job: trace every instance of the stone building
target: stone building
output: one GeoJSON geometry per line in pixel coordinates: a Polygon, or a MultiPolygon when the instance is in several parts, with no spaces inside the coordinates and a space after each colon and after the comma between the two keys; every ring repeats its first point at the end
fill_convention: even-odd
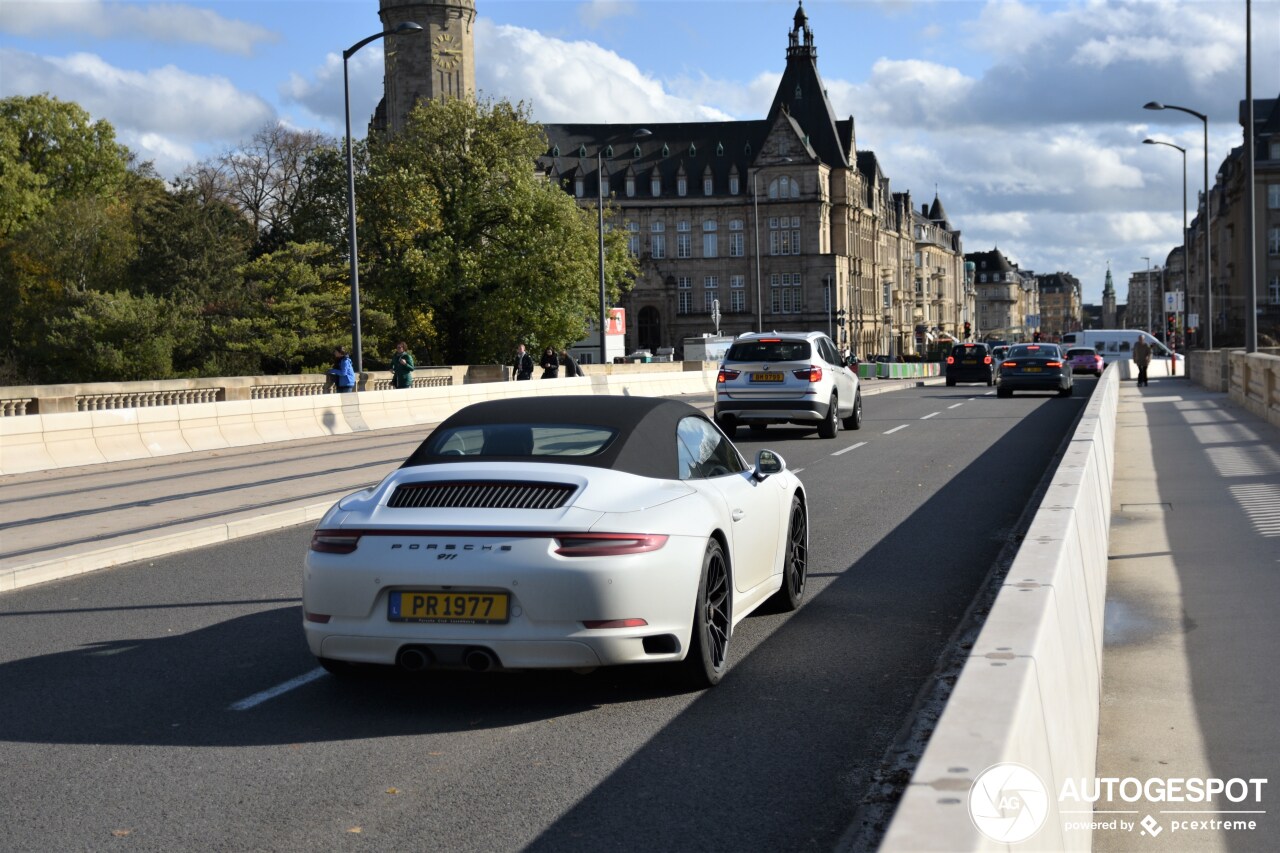
{"type": "Polygon", "coordinates": [[[1117,299],[1109,263],[1108,262],[1104,285],[1100,322],[1103,329],[1115,329],[1120,328],[1117,324],[1118,320],[1117,299]]]}
{"type": "Polygon", "coordinates": [[[473,28],[476,12],[474,0],[379,0],[379,13],[385,32],[404,22],[416,22],[425,29],[421,33],[388,37],[384,50],[384,95],[377,107],[370,124],[371,131],[395,131],[402,127],[410,111],[419,100],[428,99],[471,97],[475,96],[475,58],[473,28]]]}
{"type": "Polygon", "coordinates": [[[1046,340],[1058,340],[1064,332],[1079,331],[1083,326],[1083,305],[1080,281],[1075,276],[1061,271],[1035,277],[1039,301],[1039,330],[1046,340]]]}
{"type": "Polygon", "coordinates": [[[976,300],[974,338],[985,340],[1030,341],[1037,326],[1040,308],[1034,275],[1024,276],[1016,263],[1011,262],[997,247],[990,251],[971,253],[964,257],[974,265],[976,300]]]}
{"type": "Polygon", "coordinates": [[[818,71],[816,43],[803,7],[799,7],[789,33],[784,73],[764,119],[722,122],[545,125],[549,146],[537,166],[589,208],[603,195],[620,213],[617,227],[626,228],[641,272],[624,299],[629,349],[681,348],[683,339],[712,331],[711,308],[718,303],[724,335],[760,330],[830,329],[836,341],[861,355],[884,352],[896,344],[901,355],[917,351],[916,320],[954,331],[965,304],[963,262],[959,233],[946,220],[913,213],[907,194],[894,193],[873,152],[857,151],[854,118],[836,118],[818,71]]]}
{"type": "Polygon", "coordinates": [[[1165,271],[1163,267],[1157,266],[1151,268],[1132,272],[1129,279],[1126,303],[1127,309],[1127,328],[1141,329],[1155,335],[1160,333],[1165,271]]]}

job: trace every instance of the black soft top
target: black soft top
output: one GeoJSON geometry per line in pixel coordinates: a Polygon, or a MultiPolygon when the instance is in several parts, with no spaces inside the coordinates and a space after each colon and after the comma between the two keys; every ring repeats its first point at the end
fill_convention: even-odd
{"type": "MultiPolygon", "coordinates": [[[[677,426],[681,419],[692,416],[708,420],[703,412],[686,403],[672,399],[629,396],[555,395],[486,401],[465,407],[444,420],[436,430],[446,430],[458,427],[510,424],[584,425],[616,430],[616,437],[598,453],[587,456],[521,456],[518,461],[581,465],[605,468],[657,479],[678,479],[677,426]]],[[[493,456],[432,455],[427,451],[433,440],[429,435],[401,467],[495,461],[493,456]]]]}

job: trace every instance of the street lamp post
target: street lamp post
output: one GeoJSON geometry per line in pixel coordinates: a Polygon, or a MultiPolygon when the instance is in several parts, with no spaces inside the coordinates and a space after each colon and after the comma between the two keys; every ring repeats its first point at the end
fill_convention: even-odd
{"type": "Polygon", "coordinates": [[[370,42],[395,34],[418,32],[424,28],[415,22],[402,22],[392,29],[366,37],[343,51],[343,70],[348,212],[352,340],[352,359],[357,381],[362,373],[362,351],[356,218],[354,172],[351,131],[348,62],[349,58],[370,42]]]}
{"type": "Polygon", "coordinates": [[[603,203],[605,178],[603,172],[602,149],[597,149],[598,219],[598,256],[599,278],[599,301],[600,313],[598,317],[599,324],[600,365],[606,364],[607,327],[608,323],[606,297],[606,289],[603,203]]]}
{"type": "Polygon", "coordinates": [[[1183,112],[1194,116],[1202,121],[1204,138],[1204,198],[1205,202],[1204,233],[1205,261],[1205,309],[1206,349],[1212,349],[1213,316],[1211,284],[1211,250],[1210,235],[1211,203],[1210,197],[1209,170],[1208,119],[1206,114],[1188,108],[1152,101],[1144,105],[1144,109],[1155,110],[1169,109],[1183,112]]]}
{"type": "Polygon", "coordinates": [[[1173,143],[1148,138],[1143,140],[1144,144],[1161,145],[1175,149],[1181,153],[1183,161],[1183,191],[1182,195],[1183,207],[1183,281],[1184,299],[1181,312],[1183,343],[1185,351],[1187,326],[1186,319],[1186,311],[1189,300],[1189,236],[1187,232],[1187,168],[1186,149],[1173,143]]]}
{"type": "Polygon", "coordinates": [[[763,332],[762,309],[761,262],[758,202],[758,181],[759,167],[752,174],[753,218],[756,268],[755,273],[756,282],[757,332],[763,332]]]}
{"type": "Polygon", "coordinates": [[[1146,263],[1146,271],[1144,279],[1144,298],[1146,313],[1146,323],[1148,334],[1151,330],[1151,314],[1150,291],[1151,287],[1150,272],[1150,257],[1142,256],[1146,263]]]}

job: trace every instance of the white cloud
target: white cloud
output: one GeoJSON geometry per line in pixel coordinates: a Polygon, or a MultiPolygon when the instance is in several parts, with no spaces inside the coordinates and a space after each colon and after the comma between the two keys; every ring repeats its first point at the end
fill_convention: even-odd
{"type": "Polygon", "coordinates": [[[611,20],[635,15],[638,11],[636,3],[625,0],[589,0],[580,6],[578,13],[579,19],[587,26],[594,29],[611,20]]]}
{"type": "Polygon", "coordinates": [[[100,39],[124,38],[133,40],[206,45],[219,51],[248,56],[259,45],[278,41],[278,35],[263,27],[226,18],[211,10],[173,3],[135,4],[102,2],[98,0],[71,0],[67,2],[50,2],[46,0],[5,0],[0,12],[0,31],[22,36],[50,36],[77,33],[100,39]]]}
{"type": "Polygon", "coordinates": [[[75,54],[65,57],[40,57],[14,50],[0,49],[0,65],[6,70],[0,81],[0,96],[48,93],[62,100],[76,102],[96,119],[107,119],[115,129],[119,139],[148,159],[153,155],[159,171],[169,177],[197,158],[189,154],[216,146],[232,146],[275,119],[274,109],[257,95],[239,90],[225,78],[192,74],[170,66],[139,72],[114,67],[92,54],[75,54]]]}

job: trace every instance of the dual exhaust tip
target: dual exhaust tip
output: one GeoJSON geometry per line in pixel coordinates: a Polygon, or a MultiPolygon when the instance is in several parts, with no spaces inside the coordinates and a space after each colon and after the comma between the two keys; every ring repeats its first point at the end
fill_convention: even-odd
{"type": "Polygon", "coordinates": [[[450,654],[451,660],[443,661],[429,648],[416,646],[406,646],[398,652],[396,662],[399,667],[410,672],[421,672],[434,667],[445,668],[455,668],[459,665],[473,672],[486,672],[500,667],[499,663],[495,655],[486,648],[466,648],[458,658],[450,654]]]}

